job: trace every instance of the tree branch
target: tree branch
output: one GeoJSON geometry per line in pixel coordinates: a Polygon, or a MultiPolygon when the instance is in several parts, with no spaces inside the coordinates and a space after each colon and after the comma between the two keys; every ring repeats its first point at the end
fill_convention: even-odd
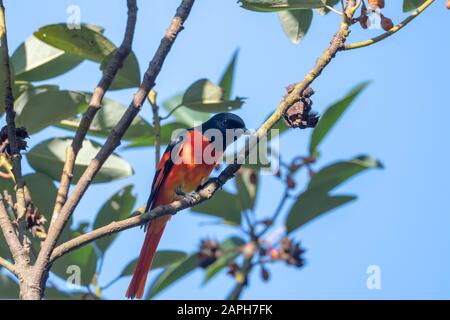
{"type": "Polygon", "coordinates": [[[11,72],[9,57],[9,53],[5,14],[5,8],[3,4],[3,0],[0,0],[0,32],[1,44],[2,66],[4,77],[4,83],[5,95],[4,99],[7,125],[8,137],[11,153],[11,157],[13,168],[13,172],[15,180],[17,209],[19,226],[19,238],[22,243],[26,230],[25,213],[26,209],[25,206],[24,187],[25,183],[22,176],[21,161],[21,157],[17,142],[16,135],[15,115],[14,106],[14,98],[12,89],[11,72]]]}
{"type": "Polygon", "coordinates": [[[0,227],[2,231],[7,245],[9,249],[16,264],[24,264],[28,263],[28,260],[24,253],[23,247],[21,243],[11,222],[10,218],[4,205],[2,197],[0,195],[0,227]]]}
{"type": "MultiPolygon", "coordinates": [[[[218,178],[212,179],[198,192],[175,201],[170,204],[158,207],[147,213],[110,224],[75,238],[57,247],[51,256],[50,263],[65,254],[100,238],[135,227],[146,223],[153,219],[166,215],[173,215],[179,211],[199,204],[209,199],[229,180],[234,177],[235,173],[240,169],[243,162],[257,142],[250,144],[236,156],[235,163],[227,166],[220,174],[218,178]]],[[[355,0],[350,0],[346,13],[349,19],[341,23],[338,31],[334,36],[329,46],[318,60],[312,70],[305,76],[304,80],[295,85],[294,90],[280,102],[279,106],[263,125],[257,130],[254,136],[260,138],[267,134],[268,130],[272,127],[279,121],[286,109],[299,100],[304,90],[316,79],[344,45],[345,41],[349,34],[349,23],[346,21],[352,18],[357,7],[355,0]]],[[[88,173],[89,167],[85,173],[88,173]]]]}
{"type": "Polygon", "coordinates": [[[388,31],[381,35],[371,39],[364,41],[348,44],[344,46],[343,50],[350,50],[369,46],[381,41],[389,37],[397,32],[403,28],[418,16],[434,2],[434,0],[427,0],[408,17],[400,23],[388,31]]]}
{"type": "Polygon", "coordinates": [[[43,244],[39,255],[36,262],[37,269],[35,273],[40,280],[49,265],[49,260],[56,245],[59,237],[65,225],[94,178],[106,160],[120,144],[121,139],[133,120],[139,112],[147,96],[152,88],[165,60],[173,45],[176,39],[178,34],[182,31],[184,23],[188,17],[195,0],[183,0],[169,26],[145,74],[141,85],[132,102],[122,117],[112,131],[106,142],[102,147],[83,174],[70,197],[62,208],[58,219],[56,219],[49,229],[47,238],[43,244]]]}
{"type": "Polygon", "coordinates": [[[1,257],[0,258],[0,267],[2,267],[11,272],[12,274],[17,275],[17,273],[15,269],[15,266],[7,260],[1,257]]]}
{"type": "Polygon", "coordinates": [[[82,147],[83,142],[94,118],[101,106],[105,94],[111,85],[117,73],[132,50],[132,46],[137,18],[137,7],[136,0],[127,0],[128,15],[125,33],[123,41],[108,63],[105,69],[102,77],[94,91],[89,104],[89,107],[82,117],[81,121],[71,145],[67,148],[66,155],[66,160],[64,165],[53,214],[51,222],[55,221],[67,199],[68,194],[75,164],[78,153],[82,147]]]}

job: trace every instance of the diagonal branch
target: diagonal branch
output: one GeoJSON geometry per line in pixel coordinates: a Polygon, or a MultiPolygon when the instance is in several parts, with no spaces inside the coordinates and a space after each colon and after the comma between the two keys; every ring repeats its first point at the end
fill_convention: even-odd
{"type": "Polygon", "coordinates": [[[21,241],[25,234],[26,229],[25,214],[26,209],[25,206],[24,187],[25,183],[22,176],[21,161],[21,157],[17,142],[16,135],[15,115],[14,106],[14,99],[12,90],[11,71],[10,63],[5,14],[5,8],[3,4],[3,0],[0,0],[0,28],[1,48],[2,72],[4,75],[4,84],[5,94],[4,98],[8,136],[8,140],[10,145],[12,165],[13,165],[13,172],[15,180],[17,208],[19,227],[19,237],[21,241]]]}
{"type": "Polygon", "coordinates": [[[150,91],[155,85],[155,81],[178,35],[183,29],[183,25],[189,15],[195,0],[183,0],[178,8],[176,13],[169,26],[145,74],[141,85],[133,100],[122,117],[113,129],[108,139],[83,174],[70,197],[61,210],[59,218],[55,220],[49,229],[47,238],[43,244],[39,255],[36,262],[36,278],[41,279],[49,265],[48,263],[60,235],[65,225],[94,178],[106,160],[120,144],[121,139],[133,120],[139,112],[146,98],[150,91]]]}
{"type": "Polygon", "coordinates": [[[350,50],[364,47],[372,45],[381,41],[391,36],[396,33],[403,28],[418,16],[434,2],[434,0],[427,0],[408,17],[403,21],[388,31],[381,35],[371,39],[364,41],[349,44],[345,45],[344,50],[350,50]]]}
{"type": "Polygon", "coordinates": [[[68,148],[66,152],[66,160],[64,165],[59,188],[52,218],[52,223],[57,218],[61,210],[67,199],[75,163],[78,153],[82,147],[83,142],[94,118],[101,106],[102,101],[107,91],[111,85],[117,73],[132,50],[132,46],[137,18],[137,7],[136,0],[127,0],[128,16],[124,38],[122,43],[108,63],[102,77],[94,91],[89,104],[89,107],[83,116],[72,143],[68,148]]]}
{"type": "Polygon", "coordinates": [[[12,274],[17,275],[17,271],[15,270],[15,266],[7,260],[1,257],[0,258],[0,267],[2,267],[11,272],[12,274]]]}
{"type": "Polygon", "coordinates": [[[13,258],[16,263],[22,263],[27,260],[23,255],[24,252],[23,247],[20,242],[15,230],[12,224],[9,216],[3,202],[3,200],[0,196],[0,227],[3,233],[6,243],[9,248],[13,258]]]}
{"type": "MultiPolygon", "coordinates": [[[[184,209],[194,206],[210,199],[228,180],[232,179],[251,150],[256,146],[256,142],[247,146],[237,157],[234,164],[228,165],[220,174],[218,178],[210,180],[202,189],[192,195],[175,201],[170,204],[158,207],[146,213],[117,222],[112,223],[77,237],[57,247],[53,252],[50,259],[50,264],[63,255],[100,238],[138,226],[142,225],[156,218],[166,215],[172,215],[184,209]]],[[[341,24],[330,45],[318,60],[312,70],[305,76],[304,80],[295,85],[294,90],[286,97],[281,101],[277,109],[261,127],[257,131],[254,135],[259,138],[263,137],[281,118],[286,109],[299,100],[304,90],[316,79],[344,45],[345,41],[349,34],[349,25],[347,21],[353,16],[357,7],[355,1],[351,0],[346,12],[349,18],[341,24]]],[[[251,139],[252,142],[257,139],[251,139]]]]}

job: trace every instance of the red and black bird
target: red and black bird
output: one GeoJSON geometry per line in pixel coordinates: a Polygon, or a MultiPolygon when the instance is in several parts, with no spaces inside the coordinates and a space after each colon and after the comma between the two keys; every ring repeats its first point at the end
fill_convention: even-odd
{"type": "MultiPolygon", "coordinates": [[[[146,209],[146,212],[159,206],[171,203],[182,193],[193,192],[207,180],[216,164],[221,159],[226,148],[247,130],[244,121],[237,115],[230,113],[221,113],[214,116],[200,126],[188,129],[185,134],[171,142],[165,151],[157,167],[146,209]],[[217,133],[221,136],[222,142],[219,142],[217,133]],[[232,139],[229,139],[231,133],[232,139]]],[[[149,271],[160,240],[170,216],[164,216],[151,221],[147,227],[145,239],[138,260],[131,282],[126,293],[127,298],[142,298],[144,292],[147,275],[149,271]]]]}

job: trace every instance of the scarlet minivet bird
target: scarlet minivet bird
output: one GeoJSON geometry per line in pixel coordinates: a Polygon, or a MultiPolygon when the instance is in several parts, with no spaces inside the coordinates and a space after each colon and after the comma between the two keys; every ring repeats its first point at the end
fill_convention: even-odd
{"type": "MultiPolygon", "coordinates": [[[[167,147],[157,167],[146,209],[146,212],[156,207],[173,202],[177,196],[194,191],[206,181],[216,164],[221,158],[225,149],[247,130],[244,121],[238,116],[231,113],[219,113],[198,127],[188,129],[186,133],[175,140],[167,147]]],[[[142,298],[144,292],[147,275],[149,271],[160,240],[170,216],[164,216],[153,220],[148,224],[145,238],[131,282],[126,293],[127,298],[142,298]]]]}

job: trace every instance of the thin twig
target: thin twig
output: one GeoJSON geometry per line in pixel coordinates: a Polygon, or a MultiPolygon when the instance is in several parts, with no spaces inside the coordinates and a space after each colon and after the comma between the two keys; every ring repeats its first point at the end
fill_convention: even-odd
{"type": "Polygon", "coordinates": [[[107,159],[120,144],[121,139],[140,110],[146,98],[150,91],[155,85],[155,81],[161,70],[162,66],[178,35],[182,31],[184,23],[188,17],[195,0],[183,0],[169,26],[145,74],[141,85],[133,100],[128,108],[113,130],[105,143],[83,174],[76,186],[73,192],[61,210],[59,219],[55,220],[49,229],[47,238],[43,244],[41,251],[37,259],[36,264],[38,268],[35,273],[38,279],[42,278],[56,244],[65,225],[70,218],[73,212],[94,178],[107,159]]]}
{"type": "Polygon", "coordinates": [[[418,16],[434,2],[434,0],[427,0],[408,17],[400,23],[388,31],[374,38],[364,41],[348,44],[344,46],[343,50],[350,50],[369,46],[379,42],[387,38],[396,33],[403,28],[418,16]]]}
{"type": "Polygon", "coordinates": [[[28,260],[24,255],[23,247],[20,241],[12,224],[6,209],[3,202],[3,200],[0,196],[0,227],[3,233],[6,243],[9,248],[13,258],[16,264],[26,264],[28,260]]]}
{"type": "Polygon", "coordinates": [[[276,220],[279,216],[280,215],[285,204],[289,198],[289,188],[286,187],[286,188],[282,197],[271,219],[271,223],[266,226],[258,235],[257,237],[259,238],[266,233],[275,222],[276,220]]]}
{"type": "Polygon", "coordinates": [[[89,107],[82,117],[81,121],[71,145],[67,149],[66,154],[66,158],[61,177],[60,186],[58,191],[51,223],[57,219],[61,210],[67,199],[76,159],[85,138],[93,120],[98,111],[101,107],[103,98],[111,85],[117,73],[132,50],[132,46],[137,18],[137,7],[136,0],[127,0],[128,15],[125,34],[122,43],[108,63],[105,69],[102,77],[94,91],[89,104],[89,107]]]}
{"type": "Polygon", "coordinates": [[[25,183],[22,176],[21,161],[21,155],[18,146],[16,136],[15,114],[14,107],[14,98],[12,88],[11,73],[9,57],[9,53],[5,14],[5,8],[3,4],[3,0],[0,0],[0,36],[1,40],[2,70],[4,75],[5,101],[4,99],[9,144],[11,152],[11,157],[13,168],[13,172],[15,180],[16,196],[19,230],[19,238],[22,243],[24,241],[26,229],[25,215],[26,207],[25,209],[24,188],[25,183]]]}

